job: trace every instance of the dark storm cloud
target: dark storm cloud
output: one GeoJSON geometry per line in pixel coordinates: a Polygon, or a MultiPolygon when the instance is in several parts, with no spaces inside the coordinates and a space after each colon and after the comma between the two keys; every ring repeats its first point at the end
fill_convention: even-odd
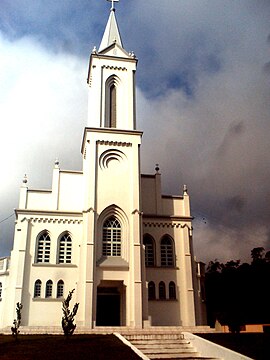
{"type": "Polygon", "coordinates": [[[245,128],[243,122],[239,122],[235,124],[235,123],[229,125],[229,129],[225,134],[224,138],[217,152],[217,155],[222,157],[229,148],[232,142],[238,141],[240,136],[242,135],[245,130],[245,128]]]}
{"type": "MultiPolygon", "coordinates": [[[[142,171],[153,172],[156,163],[160,163],[164,193],[180,193],[184,183],[188,184],[194,216],[194,238],[197,258],[207,261],[213,259],[248,258],[252,247],[259,246],[269,247],[270,201],[269,181],[270,173],[269,151],[270,113],[269,64],[270,59],[269,36],[270,1],[232,0],[221,1],[199,0],[169,0],[163,3],[152,0],[123,1],[117,4],[117,16],[125,47],[128,51],[134,50],[139,59],[138,75],[138,128],[144,131],[142,150],[142,171]]],[[[35,0],[2,0],[0,4],[0,27],[2,34],[0,41],[2,60],[0,72],[2,111],[9,123],[15,122],[21,136],[16,136],[19,152],[6,141],[0,144],[2,153],[9,149],[9,156],[2,159],[2,164],[11,176],[3,177],[0,216],[4,219],[16,205],[17,190],[24,172],[29,173],[29,186],[50,188],[51,170],[55,156],[60,158],[60,166],[67,168],[80,168],[80,144],[82,129],[86,122],[86,89],[87,58],[94,45],[99,45],[108,15],[109,4],[105,1],[73,0],[45,1],[35,0]],[[24,95],[19,103],[19,114],[11,107],[19,93],[24,95]],[[33,95],[38,105],[29,111],[28,101],[33,95]],[[36,98],[40,82],[44,91],[36,98]],[[41,123],[43,134],[38,133],[41,123]]],[[[11,232],[0,226],[1,243],[11,243],[11,232]]],[[[12,129],[6,125],[5,137],[12,136],[12,129]]]]}
{"type": "Polygon", "coordinates": [[[230,198],[226,201],[227,205],[227,211],[231,211],[233,212],[235,211],[239,213],[242,213],[245,206],[246,200],[245,198],[240,195],[236,195],[230,198]]]}

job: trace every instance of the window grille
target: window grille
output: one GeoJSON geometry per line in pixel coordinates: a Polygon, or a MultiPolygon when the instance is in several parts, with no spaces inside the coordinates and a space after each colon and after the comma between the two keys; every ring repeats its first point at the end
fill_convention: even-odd
{"type": "Polygon", "coordinates": [[[72,242],[71,238],[69,234],[64,234],[61,238],[59,242],[59,248],[58,259],[58,263],[71,263],[72,251],[72,242]]]}
{"type": "Polygon", "coordinates": [[[46,283],[46,288],[45,297],[47,298],[52,297],[52,290],[53,284],[52,280],[48,280],[46,283]]]}
{"type": "Polygon", "coordinates": [[[165,284],[162,280],[159,284],[159,299],[163,300],[166,299],[166,291],[165,284]]]}
{"type": "Polygon", "coordinates": [[[176,299],[176,289],[175,284],[172,280],[169,284],[169,299],[174,300],[176,299]]]}
{"type": "Polygon", "coordinates": [[[119,221],[113,216],[106,220],[103,226],[103,245],[102,252],[104,256],[121,256],[121,226],[119,221]]]}
{"type": "Polygon", "coordinates": [[[57,284],[57,298],[63,297],[64,295],[64,284],[63,280],[59,280],[57,284]]]}
{"type": "Polygon", "coordinates": [[[0,302],[2,299],[2,282],[0,282],[0,302]]]}
{"type": "Polygon", "coordinates": [[[174,260],[173,241],[168,237],[164,237],[161,241],[161,247],[160,251],[161,255],[161,266],[168,267],[173,267],[174,265],[174,260]]]}
{"type": "Polygon", "coordinates": [[[156,299],[156,295],[155,284],[153,281],[150,281],[148,285],[148,300],[154,300],[156,299]]]}
{"type": "Polygon", "coordinates": [[[145,246],[145,266],[148,267],[155,266],[155,251],[154,240],[151,236],[147,235],[144,238],[143,242],[145,246]]]}
{"type": "Polygon", "coordinates": [[[36,280],[34,287],[34,298],[39,297],[41,297],[41,286],[42,284],[41,280],[36,280]]]}
{"type": "Polygon", "coordinates": [[[36,262],[39,263],[49,263],[50,261],[50,236],[47,234],[49,233],[44,233],[39,236],[37,244],[37,253],[36,262]]]}

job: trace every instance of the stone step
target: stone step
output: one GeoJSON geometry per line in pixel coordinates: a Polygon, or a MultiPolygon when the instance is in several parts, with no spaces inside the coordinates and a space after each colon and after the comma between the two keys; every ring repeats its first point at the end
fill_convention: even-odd
{"type": "Polygon", "coordinates": [[[133,345],[143,352],[144,352],[150,349],[154,351],[155,350],[157,351],[161,349],[161,348],[165,351],[169,351],[170,349],[174,350],[177,349],[177,350],[181,349],[181,351],[186,351],[193,350],[192,346],[188,344],[180,347],[181,346],[175,346],[175,344],[160,345],[156,344],[146,345],[148,344],[140,345],[142,344],[137,345],[133,343],[133,345]]]}
{"type": "MultiPolygon", "coordinates": [[[[172,359],[177,360],[222,360],[224,359],[219,359],[211,357],[206,357],[198,356],[196,357],[188,355],[185,357],[177,357],[172,359]]],[[[158,358],[152,357],[151,360],[160,360],[161,358],[158,358]]],[[[164,360],[170,360],[173,358],[169,357],[171,358],[162,358],[164,360]]]]}
{"type": "Polygon", "coordinates": [[[169,354],[145,354],[147,355],[149,359],[153,360],[164,359],[168,360],[171,359],[182,359],[180,360],[187,359],[199,359],[201,360],[203,358],[200,358],[199,353],[191,353],[193,354],[185,353],[180,354],[178,353],[171,353],[169,354]]]}
{"type": "Polygon", "coordinates": [[[176,340],[183,340],[184,338],[183,334],[182,333],[168,334],[130,334],[122,333],[123,336],[130,339],[145,340],[143,339],[149,340],[153,339],[176,340]]]}
{"type": "Polygon", "coordinates": [[[142,349],[140,347],[136,347],[140,350],[145,354],[147,355],[150,354],[185,354],[196,353],[194,349],[195,348],[189,347],[191,348],[183,348],[185,349],[173,347],[174,348],[148,348],[150,347],[142,349]]]}
{"type": "Polygon", "coordinates": [[[182,346],[186,346],[190,345],[190,342],[187,340],[170,340],[166,339],[161,341],[157,339],[151,339],[147,340],[132,340],[131,342],[135,345],[141,345],[139,346],[148,345],[154,346],[156,345],[160,347],[162,343],[162,346],[177,346],[181,345],[182,346]]]}

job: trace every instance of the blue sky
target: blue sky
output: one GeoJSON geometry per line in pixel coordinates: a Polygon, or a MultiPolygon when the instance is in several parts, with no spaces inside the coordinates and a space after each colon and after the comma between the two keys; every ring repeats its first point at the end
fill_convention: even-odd
{"type": "MultiPolygon", "coordinates": [[[[137,74],[138,128],[144,131],[142,151],[142,172],[153,173],[156,163],[160,163],[164,193],[181,194],[183,184],[187,184],[191,198],[194,220],[194,241],[197,258],[207,261],[217,258],[221,260],[235,258],[248,260],[251,248],[262,245],[269,250],[270,198],[269,182],[270,80],[270,2],[262,0],[169,0],[165,1],[147,0],[121,0],[116,5],[116,13],[125,49],[134,51],[139,60],[137,74]]],[[[59,157],[61,169],[81,169],[80,143],[87,116],[87,89],[86,80],[89,55],[94,46],[99,46],[109,13],[110,5],[106,0],[48,0],[0,0],[0,117],[2,126],[0,142],[1,160],[0,221],[11,215],[18,204],[18,193],[23,175],[27,172],[30,188],[50,188],[54,159],[59,157]]],[[[0,223],[0,255],[7,255],[11,249],[14,216],[0,223]]]]}

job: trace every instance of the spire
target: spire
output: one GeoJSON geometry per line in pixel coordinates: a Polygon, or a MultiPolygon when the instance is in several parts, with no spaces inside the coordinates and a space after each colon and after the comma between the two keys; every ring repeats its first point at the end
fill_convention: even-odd
{"type": "Polygon", "coordinates": [[[103,50],[109,46],[115,43],[119,45],[121,47],[123,47],[121,38],[116,19],[115,14],[114,2],[118,1],[120,0],[106,0],[112,2],[112,8],[111,6],[110,14],[105,30],[99,49],[99,52],[103,50]]]}

